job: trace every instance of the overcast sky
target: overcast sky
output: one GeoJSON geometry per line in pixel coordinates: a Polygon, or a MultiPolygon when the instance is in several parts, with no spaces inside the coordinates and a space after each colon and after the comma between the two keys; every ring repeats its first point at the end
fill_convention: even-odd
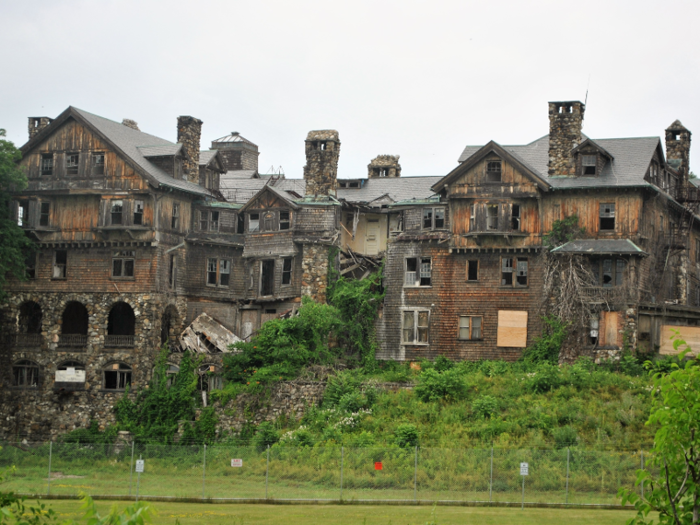
{"type": "MultiPolygon", "coordinates": [[[[367,163],[378,154],[399,154],[404,175],[444,175],[454,167],[464,146],[496,141],[502,144],[526,143],[548,133],[547,102],[551,100],[583,100],[589,92],[583,131],[591,137],[663,136],[663,130],[677,118],[700,139],[700,2],[694,1],[458,1],[336,1],[278,0],[214,1],[84,0],[0,1],[0,126],[18,146],[27,141],[27,116],[56,116],[71,105],[116,121],[131,117],[143,131],[175,141],[177,115],[191,115],[204,120],[202,148],[208,148],[212,140],[236,130],[260,147],[260,172],[281,166],[288,177],[301,178],[304,161],[304,140],[309,129],[337,129],[341,138],[340,177],[365,177],[367,163]]],[[[700,173],[700,150],[691,151],[691,170],[700,173]]]]}

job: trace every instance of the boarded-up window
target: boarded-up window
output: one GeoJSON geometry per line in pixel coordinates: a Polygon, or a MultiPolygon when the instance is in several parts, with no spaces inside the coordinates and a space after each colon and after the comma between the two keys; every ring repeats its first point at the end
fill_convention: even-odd
{"type": "Polygon", "coordinates": [[[527,346],[527,329],[528,311],[515,311],[499,310],[498,316],[497,347],[514,347],[523,348],[527,346]]]}
{"type": "Polygon", "coordinates": [[[675,339],[671,339],[678,333],[680,334],[675,338],[683,339],[692,350],[688,355],[697,356],[700,348],[700,327],[683,326],[665,325],[661,326],[660,354],[665,355],[676,355],[680,351],[684,350],[687,347],[681,346],[678,351],[672,346],[675,339]]]}
{"type": "Polygon", "coordinates": [[[619,346],[618,337],[619,339],[618,322],[618,312],[602,312],[602,314],[604,325],[604,336],[603,345],[608,346],[619,346]]]}

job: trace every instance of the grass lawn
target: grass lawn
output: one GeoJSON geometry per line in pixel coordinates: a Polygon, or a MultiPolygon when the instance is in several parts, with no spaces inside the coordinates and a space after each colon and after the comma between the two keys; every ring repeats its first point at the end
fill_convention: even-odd
{"type": "MultiPolygon", "coordinates": [[[[155,525],[175,523],[176,519],[183,525],[206,523],[208,525],[236,525],[253,524],[278,525],[309,524],[338,525],[343,524],[380,525],[423,525],[427,524],[444,525],[484,524],[505,525],[559,525],[563,523],[569,525],[588,524],[605,525],[622,524],[633,515],[633,511],[611,510],[549,509],[526,509],[473,507],[386,506],[332,505],[287,505],[213,504],[148,502],[159,512],[154,521],[155,525]]],[[[76,500],[43,500],[58,513],[60,518],[78,518],[80,502],[76,500]]],[[[106,513],[113,503],[99,500],[97,505],[100,512],[106,513]]],[[[127,502],[116,502],[119,507],[126,506],[127,502]]]]}

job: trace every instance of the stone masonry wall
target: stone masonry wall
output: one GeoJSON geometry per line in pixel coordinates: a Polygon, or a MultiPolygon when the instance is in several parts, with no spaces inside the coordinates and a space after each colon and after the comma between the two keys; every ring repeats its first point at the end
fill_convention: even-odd
{"type": "Polygon", "coordinates": [[[576,175],[576,166],[571,154],[572,149],[580,143],[585,107],[581,102],[549,102],[549,111],[550,128],[549,137],[549,167],[548,172],[549,176],[557,175],[572,176],[576,175]]]}
{"type": "Polygon", "coordinates": [[[329,246],[321,244],[306,244],[303,246],[302,267],[302,286],[301,293],[302,297],[309,296],[317,302],[322,303],[326,302],[326,294],[328,283],[328,264],[329,246]]]}
{"type": "Polygon", "coordinates": [[[334,130],[310,131],[305,142],[306,164],[304,168],[304,179],[306,183],[306,195],[336,195],[337,187],[337,178],[340,144],[338,132],[334,130]]]}

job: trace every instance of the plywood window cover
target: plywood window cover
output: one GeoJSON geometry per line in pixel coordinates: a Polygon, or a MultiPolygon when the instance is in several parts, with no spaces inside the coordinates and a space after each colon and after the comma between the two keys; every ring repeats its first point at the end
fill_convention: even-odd
{"type": "Polygon", "coordinates": [[[527,347],[527,333],[528,311],[498,310],[497,347],[523,348],[527,347]]]}

